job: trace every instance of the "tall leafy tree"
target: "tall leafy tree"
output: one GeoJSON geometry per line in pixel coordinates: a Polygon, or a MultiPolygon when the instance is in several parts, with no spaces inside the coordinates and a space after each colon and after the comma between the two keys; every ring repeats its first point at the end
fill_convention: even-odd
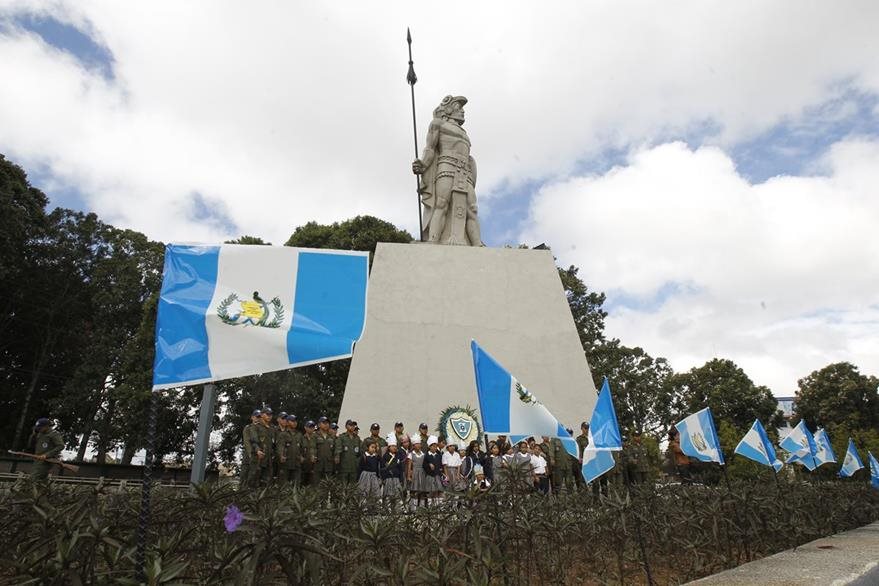
{"type": "Polygon", "coordinates": [[[804,418],[809,426],[821,425],[829,430],[841,425],[851,430],[879,429],[879,381],[878,377],[861,374],[856,366],[846,361],[829,365],[808,375],[798,381],[799,390],[796,394],[795,409],[795,422],[804,418]]]}

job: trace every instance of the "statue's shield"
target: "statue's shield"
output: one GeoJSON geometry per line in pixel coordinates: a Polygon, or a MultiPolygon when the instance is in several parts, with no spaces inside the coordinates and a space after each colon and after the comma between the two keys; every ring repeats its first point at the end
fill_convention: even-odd
{"type": "Polygon", "coordinates": [[[462,440],[466,440],[470,434],[473,423],[472,419],[459,417],[451,419],[452,428],[456,435],[462,440]]]}

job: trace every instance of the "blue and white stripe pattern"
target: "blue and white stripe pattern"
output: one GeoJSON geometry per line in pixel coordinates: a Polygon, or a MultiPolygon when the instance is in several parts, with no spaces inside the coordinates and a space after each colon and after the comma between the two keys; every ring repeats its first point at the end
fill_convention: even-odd
{"type": "Polygon", "coordinates": [[[744,456],[761,464],[773,467],[777,473],[783,467],[783,463],[776,456],[775,450],[766,433],[765,429],[758,419],[752,426],[736,447],[735,453],[744,456]]]}
{"type": "MultiPolygon", "coordinates": [[[[543,436],[560,438],[569,452],[571,443],[576,447],[576,442],[564,427],[532,393],[526,389],[490,355],[473,340],[471,346],[478,397],[484,432],[490,434],[500,434],[526,437],[531,436],[538,437],[543,436]]],[[[576,455],[577,451],[574,447],[572,455],[576,455]]]]}
{"type": "Polygon", "coordinates": [[[815,458],[819,466],[828,463],[836,463],[836,458],[829,437],[823,428],[819,428],[814,435],[814,437],[816,448],[815,458]]]}
{"type": "Polygon", "coordinates": [[[856,472],[864,468],[863,462],[860,458],[855,444],[851,438],[849,438],[848,446],[841,469],[839,473],[840,477],[851,477],[856,472]]]}
{"type": "Polygon", "coordinates": [[[797,462],[805,466],[808,470],[813,471],[819,464],[815,457],[817,449],[813,436],[806,426],[804,420],[800,420],[796,427],[778,445],[791,454],[785,462],[790,463],[797,462]]]}
{"type": "Polygon", "coordinates": [[[605,376],[590,422],[588,437],[589,445],[583,450],[581,472],[587,483],[591,483],[614,467],[615,461],[612,452],[622,450],[622,441],[608,380],[605,376]]]}
{"type": "Polygon", "coordinates": [[[166,248],[163,282],[158,309],[153,389],[163,389],[291,368],[350,356],[355,342],[361,337],[365,323],[368,262],[368,252],[302,249],[275,246],[170,244],[166,248]]]}
{"type": "Polygon", "coordinates": [[[876,459],[871,452],[868,452],[868,459],[870,466],[871,484],[874,488],[879,489],[879,463],[876,459]]]}
{"type": "Polygon", "coordinates": [[[724,466],[724,459],[723,454],[710,409],[706,408],[689,416],[675,425],[680,435],[680,448],[687,455],[706,462],[716,462],[724,466]]]}

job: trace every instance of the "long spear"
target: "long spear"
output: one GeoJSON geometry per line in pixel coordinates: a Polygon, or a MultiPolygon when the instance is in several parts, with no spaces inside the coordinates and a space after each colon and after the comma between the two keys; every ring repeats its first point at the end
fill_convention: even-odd
{"type": "MultiPolygon", "coordinates": [[[[413,130],[415,151],[415,159],[419,157],[417,134],[416,116],[414,90],[414,86],[417,81],[417,77],[414,70],[411,45],[412,43],[411,33],[407,26],[407,40],[409,56],[407,78],[407,82],[410,86],[412,109],[413,130]]],[[[419,240],[423,240],[423,228],[420,189],[420,178],[416,174],[416,192],[418,209],[419,229],[419,240]]]]}

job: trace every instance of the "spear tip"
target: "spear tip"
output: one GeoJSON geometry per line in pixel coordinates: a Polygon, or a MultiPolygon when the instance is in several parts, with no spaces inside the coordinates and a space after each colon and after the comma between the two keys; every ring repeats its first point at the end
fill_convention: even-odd
{"type": "Polygon", "coordinates": [[[407,26],[407,43],[411,45],[412,40],[410,30],[407,26]]]}

